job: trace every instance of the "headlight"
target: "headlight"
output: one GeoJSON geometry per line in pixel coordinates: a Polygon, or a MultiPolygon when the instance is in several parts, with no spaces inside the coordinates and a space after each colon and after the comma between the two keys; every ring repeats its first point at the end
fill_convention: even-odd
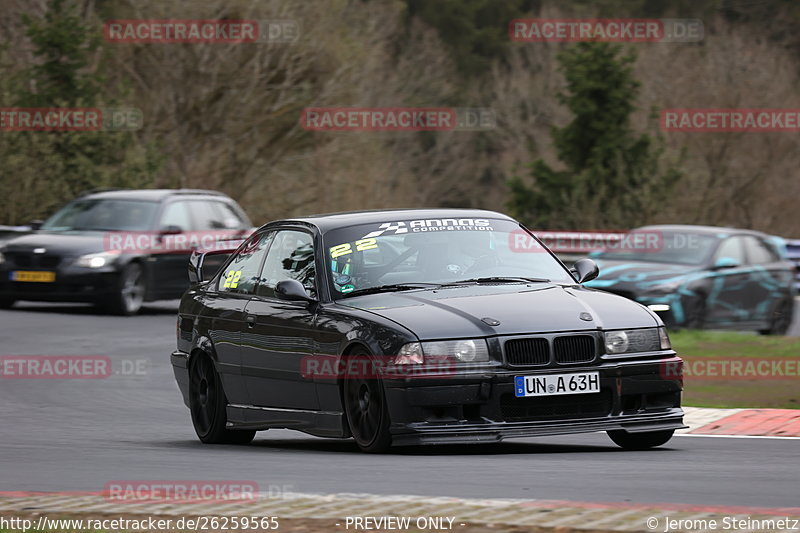
{"type": "Polygon", "coordinates": [[[461,339],[463,340],[441,341],[405,344],[400,350],[394,360],[394,364],[422,364],[426,357],[434,360],[440,360],[452,358],[460,362],[483,362],[490,361],[488,347],[484,339],[461,339]]]}
{"type": "Polygon", "coordinates": [[[669,349],[669,341],[663,328],[648,328],[646,329],[622,330],[608,331],[604,333],[606,353],[614,355],[619,354],[647,352],[669,349]]]}
{"type": "Polygon", "coordinates": [[[120,251],[111,251],[107,252],[104,252],[82,255],[73,263],[77,266],[96,269],[113,263],[120,254],[120,251]]]}
{"type": "Polygon", "coordinates": [[[426,357],[443,358],[454,357],[457,361],[466,362],[484,362],[489,360],[488,347],[484,339],[464,339],[462,340],[427,342],[422,343],[423,352],[426,357]]]}
{"type": "Polygon", "coordinates": [[[612,354],[624,353],[628,351],[629,345],[627,333],[624,331],[612,331],[605,333],[605,344],[607,353],[612,354]]]}

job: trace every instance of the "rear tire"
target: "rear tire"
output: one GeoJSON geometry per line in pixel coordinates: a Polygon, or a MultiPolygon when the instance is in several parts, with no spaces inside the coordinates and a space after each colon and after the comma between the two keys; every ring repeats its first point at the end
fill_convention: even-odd
{"type": "Polygon", "coordinates": [[[208,444],[246,444],[252,441],[256,432],[252,430],[227,430],[227,416],[226,412],[227,402],[219,375],[216,371],[212,360],[204,354],[198,354],[192,358],[190,365],[189,401],[193,425],[196,433],[201,442],[208,444]]]}
{"type": "Polygon", "coordinates": [[[772,315],[769,328],[764,330],[759,330],[759,333],[763,335],[786,335],[792,324],[794,312],[794,298],[788,298],[779,303],[772,315]]]}
{"type": "Polygon", "coordinates": [[[630,433],[623,430],[607,431],[607,433],[612,441],[622,448],[628,450],[644,450],[663,445],[669,441],[673,436],[674,430],[668,430],[638,433],[630,433]]]}
{"type": "MultiPolygon", "coordinates": [[[[390,421],[383,384],[378,377],[357,375],[353,376],[345,375],[343,385],[344,404],[347,420],[352,436],[361,450],[368,453],[382,453],[387,451],[391,448],[392,440],[389,429],[390,421]]],[[[350,354],[349,357],[356,357],[369,359],[372,357],[362,349],[350,354]]],[[[355,365],[362,368],[372,368],[372,365],[355,365]]]]}

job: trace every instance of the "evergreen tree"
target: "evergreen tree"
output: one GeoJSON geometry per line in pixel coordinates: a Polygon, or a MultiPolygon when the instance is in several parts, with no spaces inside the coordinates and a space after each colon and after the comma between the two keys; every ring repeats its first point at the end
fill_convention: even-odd
{"type": "MultiPolygon", "coordinates": [[[[57,206],[88,189],[103,187],[141,187],[151,185],[161,160],[154,147],[141,145],[133,131],[46,131],[2,132],[0,136],[0,157],[5,163],[0,175],[0,207],[6,223],[20,223],[47,215],[57,206]]],[[[0,86],[0,100],[6,105],[25,108],[86,108],[125,107],[115,101],[117,91],[105,85],[103,73],[103,58],[96,55],[100,37],[96,27],[84,22],[78,14],[75,4],[64,0],[50,0],[46,13],[40,18],[24,16],[22,21],[33,48],[34,65],[18,70],[0,86]]],[[[12,65],[5,65],[3,71],[10,72],[14,70],[12,65]]]]}
{"type": "Polygon", "coordinates": [[[672,187],[681,176],[675,166],[662,167],[660,161],[664,150],[662,140],[646,134],[637,135],[631,127],[630,118],[634,111],[639,84],[633,77],[632,68],[635,58],[633,51],[621,56],[622,47],[611,43],[585,42],[566,49],[559,56],[559,62],[567,83],[566,90],[559,95],[559,101],[573,113],[573,120],[565,126],[552,128],[552,137],[558,158],[563,164],[564,170],[554,169],[540,158],[531,165],[532,186],[517,176],[510,181],[511,198],[508,207],[519,218],[535,227],[570,228],[623,228],[644,224],[654,215],[660,203],[667,201],[672,187]]]}

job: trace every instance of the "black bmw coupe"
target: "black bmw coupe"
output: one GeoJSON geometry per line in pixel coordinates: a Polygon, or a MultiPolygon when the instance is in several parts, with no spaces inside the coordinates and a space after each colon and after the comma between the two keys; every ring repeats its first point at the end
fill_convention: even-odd
{"type": "Polygon", "coordinates": [[[643,449],[665,444],[682,425],[682,362],[673,351],[661,319],[651,310],[626,298],[581,286],[599,273],[591,259],[578,260],[570,271],[544,247],[515,247],[517,240],[536,238],[509,216],[484,210],[430,209],[340,213],[276,221],[262,226],[234,252],[194,253],[188,270],[193,286],[184,294],[179,308],[177,349],[170,355],[175,375],[198,437],[205,443],[249,443],[260,429],[289,428],[324,437],[351,438],[366,452],[384,451],[393,445],[494,442],[506,438],[604,431],[622,448],[643,449]]]}

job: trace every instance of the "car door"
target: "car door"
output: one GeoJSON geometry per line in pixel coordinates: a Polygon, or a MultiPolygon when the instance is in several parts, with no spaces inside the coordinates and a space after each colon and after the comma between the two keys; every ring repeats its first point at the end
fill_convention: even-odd
{"type": "Polygon", "coordinates": [[[280,280],[295,279],[303,283],[310,295],[316,296],[316,278],[313,239],[312,233],[298,229],[283,229],[277,231],[268,251],[255,297],[248,302],[246,309],[247,324],[242,335],[242,370],[252,405],[263,407],[310,410],[317,410],[319,406],[314,380],[302,375],[301,368],[304,358],[315,354],[314,334],[316,303],[280,300],[275,294],[275,286],[280,280]]]}
{"type": "Polygon", "coordinates": [[[747,261],[750,267],[748,302],[750,320],[766,324],[779,302],[786,298],[791,276],[786,264],[781,259],[776,250],[762,238],[752,235],[744,236],[747,261]]]}
{"type": "Polygon", "coordinates": [[[749,297],[748,293],[751,281],[750,268],[747,263],[743,237],[739,235],[733,235],[725,238],[719,246],[714,256],[711,268],[709,293],[707,299],[707,323],[717,325],[722,327],[735,325],[740,322],[747,321],[749,314],[747,302],[749,297]]]}
{"type": "Polygon", "coordinates": [[[241,365],[241,350],[242,332],[245,327],[245,309],[249,300],[254,294],[263,261],[270,243],[271,233],[259,233],[250,237],[223,268],[218,277],[210,281],[211,287],[204,292],[204,320],[208,324],[208,335],[212,342],[217,358],[217,365],[229,403],[244,405],[249,401],[246,386],[242,378],[241,365]]]}
{"type": "Polygon", "coordinates": [[[184,200],[167,202],[163,207],[158,222],[156,239],[161,249],[147,258],[150,265],[149,288],[159,298],[177,298],[188,288],[189,284],[187,273],[188,260],[191,254],[191,248],[181,249],[182,238],[195,229],[188,202],[184,200]]]}

